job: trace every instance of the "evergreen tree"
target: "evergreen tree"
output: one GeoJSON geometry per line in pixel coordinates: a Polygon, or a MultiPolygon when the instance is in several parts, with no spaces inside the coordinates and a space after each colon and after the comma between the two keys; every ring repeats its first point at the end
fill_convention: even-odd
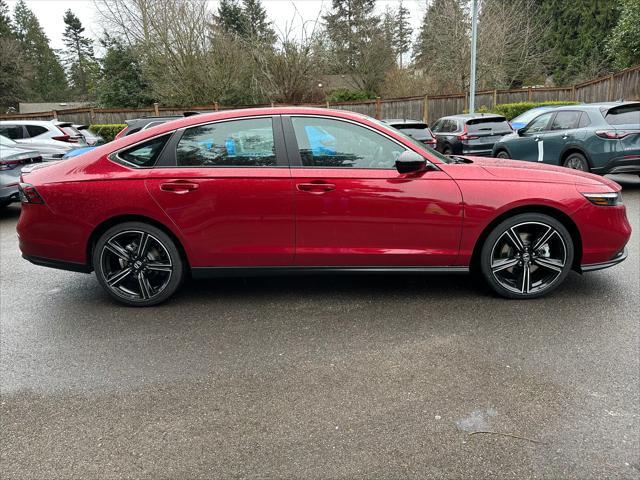
{"type": "Polygon", "coordinates": [[[32,96],[31,100],[50,101],[59,101],[65,99],[67,95],[67,83],[63,67],[55,53],[49,46],[49,42],[36,16],[26,5],[24,0],[19,0],[15,7],[14,18],[16,35],[24,52],[25,61],[32,70],[27,87],[32,96]]]}
{"type": "Polygon", "coordinates": [[[96,91],[100,104],[108,108],[122,107],[127,108],[135,108],[150,105],[153,101],[149,94],[150,86],[145,76],[138,56],[132,46],[126,46],[122,42],[107,35],[101,42],[106,51],[101,61],[102,71],[102,80],[97,84],[96,91]]]}
{"type": "Polygon", "coordinates": [[[63,20],[66,26],[63,36],[63,39],[66,49],[64,56],[68,72],[70,83],[77,96],[85,99],[89,97],[89,91],[93,86],[93,81],[97,75],[98,65],[95,59],[92,40],[83,35],[85,30],[79,18],[69,9],[65,13],[63,20]]]}
{"type": "Polygon", "coordinates": [[[400,69],[403,67],[403,56],[410,50],[413,31],[409,21],[410,15],[410,11],[403,5],[401,0],[398,7],[395,18],[395,25],[393,41],[393,48],[399,60],[400,69]]]}
{"type": "Polygon", "coordinates": [[[217,14],[215,18],[217,26],[224,32],[240,38],[246,38],[246,21],[243,9],[241,5],[239,5],[237,0],[221,0],[218,9],[217,14]]]}
{"type": "Polygon", "coordinates": [[[9,8],[5,1],[6,0],[0,0],[0,38],[15,38],[15,34],[9,13],[9,8]]]}
{"type": "Polygon", "coordinates": [[[553,74],[556,84],[567,84],[608,72],[611,68],[612,60],[606,45],[619,16],[618,0],[587,0],[576,2],[569,2],[562,0],[538,0],[541,13],[549,26],[549,31],[543,42],[552,50],[551,62],[547,73],[553,74]]]}
{"type": "Polygon", "coordinates": [[[260,0],[243,0],[243,11],[245,19],[248,38],[252,40],[264,45],[273,45],[276,39],[276,36],[271,23],[268,19],[266,11],[262,5],[260,0]]]}
{"type": "Polygon", "coordinates": [[[614,65],[620,69],[626,68],[640,63],[640,2],[637,0],[623,0],[621,7],[621,11],[619,20],[612,32],[608,45],[608,52],[614,60],[614,65]]]}

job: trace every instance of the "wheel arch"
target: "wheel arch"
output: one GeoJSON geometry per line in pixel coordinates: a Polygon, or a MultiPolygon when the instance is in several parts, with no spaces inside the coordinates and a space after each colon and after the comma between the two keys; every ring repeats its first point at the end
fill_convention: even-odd
{"type": "Polygon", "coordinates": [[[508,148],[504,145],[498,145],[493,148],[492,157],[497,158],[498,153],[502,152],[503,151],[507,153],[511,160],[512,156],[508,148]]]}
{"type": "Polygon", "coordinates": [[[582,257],[582,241],[579,229],[570,216],[558,209],[547,205],[526,205],[507,210],[496,217],[485,227],[475,243],[470,264],[471,269],[475,270],[479,270],[480,254],[485,241],[491,232],[498,224],[507,219],[516,215],[524,213],[539,213],[548,215],[562,223],[569,232],[571,236],[574,246],[574,257],[572,267],[575,270],[580,268],[582,257]]]}
{"type": "Polygon", "coordinates": [[[139,222],[146,223],[158,228],[168,235],[174,242],[187,268],[190,269],[189,257],[187,255],[184,246],[179,238],[172,230],[162,223],[150,217],[142,215],[130,214],[128,215],[119,215],[107,219],[94,228],[87,242],[86,249],[86,254],[87,264],[92,270],[93,260],[93,252],[95,245],[102,234],[110,228],[118,224],[126,222],[139,222]]]}
{"type": "Polygon", "coordinates": [[[560,156],[560,166],[564,166],[564,163],[570,154],[574,153],[578,153],[584,156],[587,162],[589,169],[593,169],[593,164],[590,157],[585,150],[578,146],[574,145],[569,146],[565,147],[560,156]]]}

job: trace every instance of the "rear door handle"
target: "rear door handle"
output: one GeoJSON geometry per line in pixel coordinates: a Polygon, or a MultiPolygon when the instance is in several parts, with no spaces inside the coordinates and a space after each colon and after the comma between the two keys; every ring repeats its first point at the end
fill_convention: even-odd
{"type": "Polygon", "coordinates": [[[185,181],[178,180],[174,181],[166,182],[160,184],[160,189],[163,191],[179,194],[184,194],[195,190],[199,188],[199,185],[196,183],[185,181]]]}
{"type": "Polygon", "coordinates": [[[309,183],[305,183],[297,184],[297,190],[317,194],[325,193],[330,191],[335,190],[335,184],[328,183],[323,181],[313,181],[309,183]]]}

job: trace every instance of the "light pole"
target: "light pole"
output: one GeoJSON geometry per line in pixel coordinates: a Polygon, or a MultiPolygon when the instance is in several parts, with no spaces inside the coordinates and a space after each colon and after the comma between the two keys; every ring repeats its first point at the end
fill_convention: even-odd
{"type": "Polygon", "coordinates": [[[475,113],[475,101],[476,79],[476,54],[477,32],[477,0],[472,0],[472,27],[471,50],[470,82],[469,101],[469,113],[475,113]]]}

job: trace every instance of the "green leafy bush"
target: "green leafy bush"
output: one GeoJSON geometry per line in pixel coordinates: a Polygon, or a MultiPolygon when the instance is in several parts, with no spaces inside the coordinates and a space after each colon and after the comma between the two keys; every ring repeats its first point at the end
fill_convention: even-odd
{"type": "Polygon", "coordinates": [[[106,142],[110,142],[114,139],[116,134],[118,133],[128,125],[125,124],[98,124],[94,125],[90,125],[89,129],[96,134],[102,136],[106,142]]]}
{"type": "Polygon", "coordinates": [[[544,102],[522,102],[502,104],[497,104],[494,108],[486,109],[482,112],[479,110],[477,111],[481,113],[487,113],[487,112],[499,114],[505,116],[509,121],[528,110],[535,107],[555,105],[573,105],[579,102],[565,101],[546,101],[544,102]]]}
{"type": "Polygon", "coordinates": [[[367,91],[361,90],[337,89],[330,94],[328,98],[329,102],[336,103],[352,101],[358,101],[363,100],[372,99],[376,97],[375,93],[367,91]]]}

